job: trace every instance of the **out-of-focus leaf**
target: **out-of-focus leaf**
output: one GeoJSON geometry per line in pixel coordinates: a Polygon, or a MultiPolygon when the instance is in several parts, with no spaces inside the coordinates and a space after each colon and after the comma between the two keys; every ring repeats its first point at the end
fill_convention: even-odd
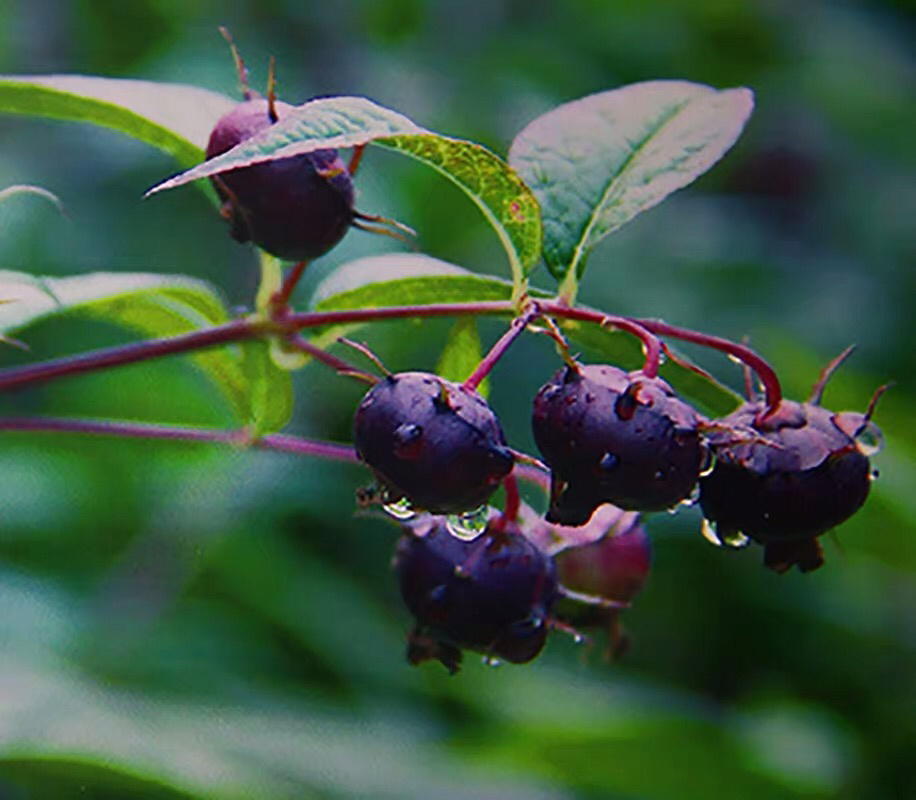
{"type": "Polygon", "coordinates": [[[510,800],[558,797],[533,781],[510,776],[503,770],[477,767],[446,757],[422,737],[422,728],[365,713],[356,717],[310,708],[286,696],[274,698],[247,691],[245,705],[205,703],[118,692],[73,673],[0,658],[0,681],[8,691],[1,704],[0,777],[53,788],[55,781],[41,782],[56,773],[64,791],[72,792],[82,783],[92,798],[196,797],[227,800],[328,796],[396,798],[426,798],[434,785],[438,796],[462,800],[481,797],[485,790],[510,800]]]}
{"type": "Polygon", "coordinates": [[[565,278],[573,293],[589,251],[598,241],[706,171],[733,145],[753,108],[753,94],[744,88],[719,91],[707,86],[681,81],[650,81],[589,96],[567,103],[534,120],[517,136],[510,150],[509,161],[532,189],[541,206],[544,229],[544,257],[550,271],[559,281],[565,278]]]}
{"type": "MultiPolygon", "coordinates": [[[[0,75],[0,112],[4,112],[85,122],[114,129],[169,153],[184,167],[201,161],[210,132],[219,118],[232,108],[236,101],[221,94],[193,86],[136,80],[70,75],[0,75]]],[[[215,203],[218,198],[208,183],[200,183],[200,189],[215,203]]]]}
{"type": "MultiPolygon", "coordinates": [[[[482,347],[476,321],[470,316],[456,321],[450,331],[437,365],[436,373],[447,380],[460,383],[470,376],[482,358],[482,347]]],[[[489,381],[486,377],[476,389],[485,399],[489,393],[489,381]]]]}
{"type": "Polygon", "coordinates": [[[518,284],[539,258],[542,232],[538,205],[531,191],[507,163],[484,147],[472,142],[442,136],[421,127],[405,116],[362,97],[330,97],[310,101],[288,113],[283,119],[225,153],[157,185],[148,194],[176,187],[219,172],[326,148],[348,147],[373,143],[404,153],[434,168],[458,185],[476,204],[493,227],[507,252],[514,279],[518,284]]]}
{"type": "Polygon", "coordinates": [[[187,85],[72,75],[0,75],[0,111],[86,122],[112,128],[170,153],[182,164],[193,164],[201,159],[210,132],[218,119],[233,107],[236,102],[222,94],[187,85]]]}
{"type": "MultiPolygon", "coordinates": [[[[124,326],[148,336],[159,337],[171,336],[220,324],[228,321],[228,314],[220,296],[209,284],[189,277],[143,273],[94,273],[64,278],[41,277],[17,272],[0,271],[0,298],[6,301],[0,307],[0,334],[17,331],[53,315],[78,314],[124,326]]],[[[195,352],[188,357],[220,390],[243,423],[248,423],[251,414],[250,389],[237,347],[195,352]]]]}

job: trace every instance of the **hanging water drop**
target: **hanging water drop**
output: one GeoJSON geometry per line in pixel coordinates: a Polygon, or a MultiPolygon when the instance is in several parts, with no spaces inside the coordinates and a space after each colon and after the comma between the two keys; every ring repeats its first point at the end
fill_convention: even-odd
{"type": "Polygon", "coordinates": [[[701,531],[704,538],[712,544],[718,547],[723,546],[723,543],[718,534],[715,523],[704,517],[702,524],[701,531]]]}
{"type": "Polygon", "coordinates": [[[857,448],[861,454],[870,457],[875,455],[883,449],[884,443],[883,436],[879,428],[872,421],[867,421],[859,432],[854,437],[857,448]]]}
{"type": "Polygon", "coordinates": [[[484,532],[490,515],[490,508],[486,505],[482,505],[477,508],[461,514],[454,514],[446,516],[446,526],[449,532],[457,538],[466,541],[472,541],[484,532]]]}
{"type": "Polygon", "coordinates": [[[715,451],[707,444],[703,444],[701,451],[701,462],[699,472],[699,477],[703,478],[711,474],[715,467],[716,463],[716,458],[715,451]]]}
{"type": "Polygon", "coordinates": [[[750,544],[750,538],[741,531],[735,530],[725,530],[722,535],[722,543],[727,547],[733,549],[742,549],[746,547],[750,544]]]}
{"type": "Polygon", "coordinates": [[[403,521],[409,520],[416,516],[417,512],[411,503],[407,498],[402,498],[396,501],[384,504],[382,509],[388,514],[396,519],[403,521]]]}

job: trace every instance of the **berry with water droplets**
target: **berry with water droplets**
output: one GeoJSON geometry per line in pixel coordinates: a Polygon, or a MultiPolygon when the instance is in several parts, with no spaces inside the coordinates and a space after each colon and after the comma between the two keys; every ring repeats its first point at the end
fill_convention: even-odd
{"type": "Polygon", "coordinates": [[[354,444],[360,458],[371,468],[377,479],[386,489],[390,501],[406,497],[415,507],[438,513],[459,513],[476,508],[488,499],[512,469],[515,461],[496,416],[478,393],[429,373],[409,372],[386,376],[365,395],[354,417],[354,444]]]}
{"type": "MultiPolygon", "coordinates": [[[[231,235],[239,242],[249,241],[281,259],[297,261],[314,259],[324,254],[341,240],[353,221],[354,191],[350,173],[335,149],[322,149],[305,154],[261,163],[221,173],[210,179],[223,202],[222,212],[229,222],[231,235]]],[[[221,118],[211,132],[206,150],[206,159],[212,159],[264,130],[294,110],[292,105],[253,97],[241,103],[221,118]]]]}
{"type": "Polygon", "coordinates": [[[600,504],[607,502],[627,510],[651,511],[672,507],[687,497],[696,484],[706,452],[698,430],[699,419],[694,409],[679,399],[664,381],[626,372],[609,365],[578,365],[561,368],[535,396],[532,425],[535,440],[552,473],[552,497],[548,520],[568,525],[583,525],[600,504]]]}
{"type": "Polygon", "coordinates": [[[548,621],[551,608],[557,597],[558,587],[553,560],[524,536],[515,524],[510,522],[501,529],[492,522],[481,535],[472,540],[456,537],[449,530],[444,516],[423,515],[399,540],[394,561],[402,598],[418,624],[408,640],[408,659],[415,664],[427,660],[440,660],[452,673],[458,669],[461,649],[469,649],[513,663],[525,663],[535,658],[544,647],[549,628],[548,621]]]}
{"type": "Polygon", "coordinates": [[[866,501],[871,481],[870,461],[858,440],[864,431],[878,431],[865,414],[850,412],[834,413],[814,403],[783,401],[774,414],[763,417],[764,407],[760,402],[746,403],[718,423],[710,439],[715,456],[715,468],[700,480],[700,504],[706,518],[713,524],[720,540],[743,534],[764,545],[764,561],[767,566],[781,573],[796,565],[803,573],[817,568],[824,562],[817,537],[852,516],[866,501]]]}

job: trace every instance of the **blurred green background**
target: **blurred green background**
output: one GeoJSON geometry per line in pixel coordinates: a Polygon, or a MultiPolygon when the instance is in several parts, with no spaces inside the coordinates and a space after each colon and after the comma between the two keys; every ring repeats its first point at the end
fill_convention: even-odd
{"type": "MultiPolygon", "coordinates": [[[[804,397],[822,365],[852,341],[860,348],[826,392],[829,407],[861,410],[878,383],[897,381],[876,414],[888,444],[875,463],[882,474],[865,509],[825,541],[827,564],[815,574],[765,572],[759,548],[727,553],[704,542],[694,510],[651,518],[656,563],[648,586],[626,618],[635,643],[623,663],[610,665],[557,635],[535,665],[492,669],[471,658],[456,678],[434,665],[411,669],[402,659],[407,625],[388,563],[398,530],[384,519],[355,511],[354,490],[369,481],[365,470],[286,456],[187,445],[6,434],[0,436],[0,797],[5,798],[903,798],[916,796],[916,432],[913,428],[916,219],[916,19],[908,2],[576,0],[560,3],[502,0],[339,0],[335,3],[0,0],[0,73],[79,73],[185,82],[234,94],[236,77],[217,24],[231,28],[259,88],[265,84],[268,54],[276,54],[280,97],[294,103],[320,94],[364,94],[438,131],[481,141],[503,154],[522,125],[560,102],[641,79],[674,78],[755,89],[758,109],[734,151],[705,177],[602,244],[591,259],[581,299],[610,311],[654,317],[751,342],[775,364],[791,396],[804,397]]],[[[141,201],[142,191],[176,170],[168,157],[110,131],[68,123],[0,116],[0,186],[28,182],[53,190],[68,208],[65,219],[38,199],[21,197],[0,206],[0,268],[59,275],[102,269],[190,273],[218,284],[233,304],[249,304],[258,278],[254,252],[233,242],[204,196],[188,188],[141,201]]],[[[177,358],[59,382],[0,398],[0,413],[70,414],[212,425],[229,424],[229,410],[189,365],[177,358]]],[[[455,187],[415,163],[370,148],[358,177],[360,209],[398,218],[417,229],[422,251],[475,269],[505,274],[504,255],[479,213],[455,187]]],[[[491,399],[514,446],[531,451],[529,400],[558,362],[547,342],[529,336],[496,368],[491,399]]],[[[298,374],[294,432],[346,441],[361,387],[313,365],[298,374]]],[[[365,337],[392,369],[432,369],[448,328],[445,322],[366,328],[365,337]]],[[[126,340],[127,334],[97,323],[56,320],[27,331],[32,360],[126,340]]],[[[357,232],[311,269],[299,302],[335,263],[400,248],[395,242],[357,232]]],[[[723,380],[739,385],[738,369],[724,359],[690,351],[723,380]]],[[[501,328],[488,322],[481,331],[489,343],[501,328]]],[[[3,348],[0,365],[24,360],[3,348]]],[[[542,268],[534,284],[553,285],[542,268]]]]}

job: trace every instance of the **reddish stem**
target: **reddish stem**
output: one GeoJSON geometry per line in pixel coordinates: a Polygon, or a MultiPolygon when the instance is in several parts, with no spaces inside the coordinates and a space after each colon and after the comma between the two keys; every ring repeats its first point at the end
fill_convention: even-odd
{"type": "Polygon", "coordinates": [[[316,440],[311,440],[284,434],[268,434],[254,440],[246,430],[225,430],[162,425],[153,423],[141,423],[99,420],[56,418],[14,418],[0,418],[0,431],[40,432],[181,441],[195,443],[212,443],[236,446],[249,446],[258,449],[324,458],[347,463],[360,463],[355,450],[348,445],[316,440]]]}
{"type": "Polygon", "coordinates": [[[18,388],[70,375],[92,372],[101,369],[130,364],[170,355],[232,343],[260,336],[270,331],[272,326],[268,323],[238,320],[223,325],[168,338],[147,340],[15,368],[0,370],[0,391],[18,388]]]}
{"type": "Polygon", "coordinates": [[[505,505],[502,513],[491,522],[490,527],[491,533],[500,533],[506,530],[508,524],[517,520],[521,503],[521,499],[515,469],[503,480],[503,485],[505,493],[505,505]]]}
{"type": "Polygon", "coordinates": [[[682,328],[657,320],[643,320],[638,321],[644,328],[658,335],[669,336],[701,345],[731,355],[754,370],[764,386],[766,407],[757,421],[763,421],[775,412],[782,400],[782,389],[778,378],[774,370],[768,362],[747,346],[719,337],[682,328]]]}
{"type": "Polygon", "coordinates": [[[286,276],[281,287],[271,298],[271,304],[275,310],[281,311],[286,308],[294,290],[302,276],[309,262],[305,260],[300,260],[292,267],[286,276]]]}
{"type": "Polygon", "coordinates": [[[555,317],[591,322],[603,327],[612,326],[636,336],[643,344],[645,355],[644,365],[642,369],[643,374],[649,379],[657,377],[661,361],[662,346],[659,340],[647,326],[633,319],[605,314],[602,312],[584,308],[576,308],[568,306],[564,303],[555,301],[547,302],[539,302],[540,311],[555,317]]]}
{"type": "Polygon", "coordinates": [[[535,308],[513,320],[508,330],[499,338],[474,371],[462,384],[463,389],[470,392],[476,391],[480,384],[486,377],[512,344],[538,314],[538,310],[535,308]]]}

